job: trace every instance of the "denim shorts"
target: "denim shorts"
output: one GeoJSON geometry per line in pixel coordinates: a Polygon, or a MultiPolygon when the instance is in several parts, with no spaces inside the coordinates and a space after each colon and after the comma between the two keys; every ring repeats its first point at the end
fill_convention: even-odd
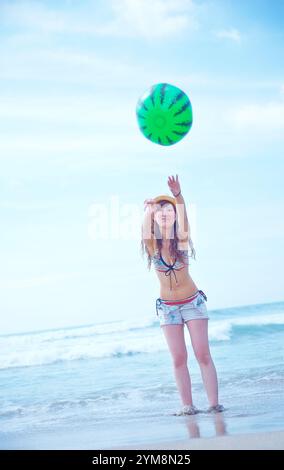
{"type": "Polygon", "coordinates": [[[209,319],[207,311],[207,307],[205,301],[207,301],[207,298],[203,291],[198,290],[195,294],[189,297],[183,299],[171,301],[169,300],[165,300],[160,298],[156,299],[156,312],[160,322],[160,326],[164,325],[173,324],[182,324],[189,320],[202,319],[209,319]]]}

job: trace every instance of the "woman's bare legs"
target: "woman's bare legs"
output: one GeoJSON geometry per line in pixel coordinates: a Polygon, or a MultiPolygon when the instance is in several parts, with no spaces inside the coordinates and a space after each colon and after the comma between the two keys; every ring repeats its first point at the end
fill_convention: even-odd
{"type": "Polygon", "coordinates": [[[165,325],[161,326],[169,348],[172,358],[175,378],[178,390],[180,394],[183,405],[192,405],[192,401],[191,382],[189,373],[187,365],[187,352],[184,335],[184,324],[172,325],[165,325]]]}
{"type": "Polygon", "coordinates": [[[208,319],[196,319],[194,320],[190,320],[186,322],[190,335],[192,345],[195,355],[200,367],[202,378],[207,395],[210,406],[214,406],[218,404],[218,385],[216,369],[210,353],[208,338],[208,319]]]}

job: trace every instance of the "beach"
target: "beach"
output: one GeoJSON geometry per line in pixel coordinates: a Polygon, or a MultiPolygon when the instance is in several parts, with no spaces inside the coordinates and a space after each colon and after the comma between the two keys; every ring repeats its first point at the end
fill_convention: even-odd
{"type": "Polygon", "coordinates": [[[117,450],[127,449],[132,450],[137,450],[141,449],[148,450],[214,450],[284,450],[284,431],[279,431],[275,432],[257,433],[230,435],[207,438],[199,438],[160,443],[151,443],[141,446],[116,447],[117,450]]]}
{"type": "MultiPolygon", "coordinates": [[[[284,430],[265,432],[255,432],[206,437],[191,437],[180,439],[171,438],[171,434],[169,429],[168,437],[161,441],[152,434],[152,438],[141,444],[141,437],[139,432],[135,433],[134,427],[131,428],[132,434],[132,438],[128,437],[124,441],[130,440],[131,444],[117,445],[111,445],[113,430],[109,431],[109,438],[105,434],[104,439],[105,445],[98,436],[99,429],[94,427],[86,430],[82,429],[78,432],[77,430],[67,429],[63,432],[58,432],[55,434],[51,432],[38,435],[19,435],[13,440],[8,436],[8,441],[2,440],[2,448],[10,450],[16,449],[21,450],[130,450],[284,450],[284,430]]],[[[123,438],[124,430],[122,425],[121,432],[121,438],[123,438]]]]}

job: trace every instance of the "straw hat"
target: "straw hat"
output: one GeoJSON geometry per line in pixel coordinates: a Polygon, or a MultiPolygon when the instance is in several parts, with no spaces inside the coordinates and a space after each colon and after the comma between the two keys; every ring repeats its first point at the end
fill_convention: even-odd
{"type": "Polygon", "coordinates": [[[170,202],[176,206],[176,202],[175,198],[167,195],[162,195],[158,196],[152,199],[157,203],[162,200],[165,200],[170,202]]]}

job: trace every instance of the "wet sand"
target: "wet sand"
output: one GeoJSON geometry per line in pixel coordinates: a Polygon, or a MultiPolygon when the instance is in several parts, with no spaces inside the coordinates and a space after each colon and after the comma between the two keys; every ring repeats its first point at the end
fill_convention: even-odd
{"type": "Polygon", "coordinates": [[[284,431],[275,431],[273,432],[267,432],[218,436],[217,437],[201,438],[190,438],[192,439],[160,443],[156,443],[152,442],[144,445],[117,447],[115,449],[137,449],[152,450],[156,449],[173,450],[177,449],[200,450],[284,450],[284,431]]]}

